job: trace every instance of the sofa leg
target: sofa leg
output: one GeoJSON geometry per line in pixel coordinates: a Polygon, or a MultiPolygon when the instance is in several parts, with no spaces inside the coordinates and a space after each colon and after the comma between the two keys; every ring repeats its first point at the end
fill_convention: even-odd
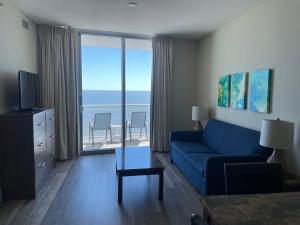
{"type": "Polygon", "coordinates": [[[171,164],[175,163],[174,162],[172,158],[170,160],[171,164]]]}

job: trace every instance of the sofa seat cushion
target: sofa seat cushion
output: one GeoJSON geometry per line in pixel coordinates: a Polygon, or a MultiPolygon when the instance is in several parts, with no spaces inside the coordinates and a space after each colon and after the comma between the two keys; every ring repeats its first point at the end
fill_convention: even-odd
{"type": "Polygon", "coordinates": [[[211,153],[187,153],[182,155],[182,157],[184,157],[193,167],[196,170],[200,173],[203,178],[204,176],[204,172],[205,168],[204,167],[206,159],[211,156],[215,155],[217,154],[211,153]]]}
{"type": "Polygon", "coordinates": [[[172,142],[172,151],[174,151],[188,162],[202,177],[204,173],[204,165],[206,158],[212,155],[217,155],[205,146],[199,143],[193,142],[172,142]]]}
{"type": "Polygon", "coordinates": [[[171,143],[172,147],[172,149],[176,149],[178,151],[186,153],[211,153],[211,150],[209,149],[205,146],[199,143],[195,142],[182,142],[176,141],[171,143]]]}

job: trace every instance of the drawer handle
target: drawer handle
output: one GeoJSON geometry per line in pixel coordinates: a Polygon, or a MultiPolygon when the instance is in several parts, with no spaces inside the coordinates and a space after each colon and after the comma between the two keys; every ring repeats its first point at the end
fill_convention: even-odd
{"type": "Polygon", "coordinates": [[[49,118],[49,121],[52,121],[53,119],[54,118],[49,118]]]}
{"type": "Polygon", "coordinates": [[[49,138],[53,138],[54,136],[54,134],[53,134],[49,136],[49,138]]]}
{"type": "Polygon", "coordinates": [[[46,165],[46,163],[45,162],[41,162],[37,165],[40,167],[45,167],[46,165]]]}
{"type": "Polygon", "coordinates": [[[37,126],[42,126],[46,123],[38,123],[37,126]]]}
{"type": "Polygon", "coordinates": [[[44,145],[43,141],[42,143],[38,144],[39,148],[40,147],[44,145]]]}

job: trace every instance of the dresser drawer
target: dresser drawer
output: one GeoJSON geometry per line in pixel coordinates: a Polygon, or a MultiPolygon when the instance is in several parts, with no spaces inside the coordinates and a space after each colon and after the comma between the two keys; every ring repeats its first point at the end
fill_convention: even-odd
{"type": "Polygon", "coordinates": [[[54,111],[55,110],[51,109],[46,111],[46,115],[47,133],[50,134],[54,134],[55,132],[54,133],[55,127],[55,118],[54,111]]]}
{"type": "Polygon", "coordinates": [[[54,159],[53,155],[45,153],[43,154],[42,154],[40,158],[38,158],[35,162],[35,170],[36,184],[35,182],[37,192],[39,192],[46,182],[49,177],[49,176],[53,170],[54,166],[54,159]]]}
{"type": "Polygon", "coordinates": [[[55,135],[54,133],[47,136],[47,152],[50,154],[55,155],[55,135]]]}
{"type": "Polygon", "coordinates": [[[40,157],[41,154],[45,153],[46,147],[46,139],[45,132],[44,134],[40,134],[39,136],[34,137],[34,153],[36,157],[40,157]]]}
{"type": "Polygon", "coordinates": [[[52,120],[53,122],[55,118],[54,109],[50,109],[46,111],[46,118],[47,122],[50,122],[50,124],[52,120]]]}
{"type": "Polygon", "coordinates": [[[34,136],[37,136],[46,132],[46,121],[45,112],[42,112],[34,114],[33,119],[33,124],[34,136]]]}
{"type": "Polygon", "coordinates": [[[48,152],[47,155],[47,165],[48,165],[47,169],[47,173],[50,174],[55,166],[55,152],[48,152]]]}
{"type": "Polygon", "coordinates": [[[49,122],[48,120],[47,124],[47,128],[46,128],[48,136],[49,135],[51,135],[55,133],[55,126],[54,122],[55,124],[54,118],[53,120],[49,122]]]}
{"type": "Polygon", "coordinates": [[[46,174],[47,168],[47,159],[46,154],[42,154],[36,159],[35,164],[35,182],[36,190],[38,193],[43,186],[47,178],[46,174]]]}

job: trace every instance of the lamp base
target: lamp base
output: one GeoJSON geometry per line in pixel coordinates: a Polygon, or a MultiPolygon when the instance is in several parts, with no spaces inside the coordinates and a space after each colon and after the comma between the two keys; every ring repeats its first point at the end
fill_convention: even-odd
{"type": "Polygon", "coordinates": [[[283,176],[285,177],[287,173],[286,168],[285,160],[284,157],[283,152],[282,150],[274,149],[273,153],[272,154],[268,159],[267,162],[270,163],[280,163],[282,167],[283,172],[283,176]]]}
{"type": "Polygon", "coordinates": [[[193,129],[196,130],[200,131],[203,130],[203,127],[200,121],[196,121],[193,129]]]}

